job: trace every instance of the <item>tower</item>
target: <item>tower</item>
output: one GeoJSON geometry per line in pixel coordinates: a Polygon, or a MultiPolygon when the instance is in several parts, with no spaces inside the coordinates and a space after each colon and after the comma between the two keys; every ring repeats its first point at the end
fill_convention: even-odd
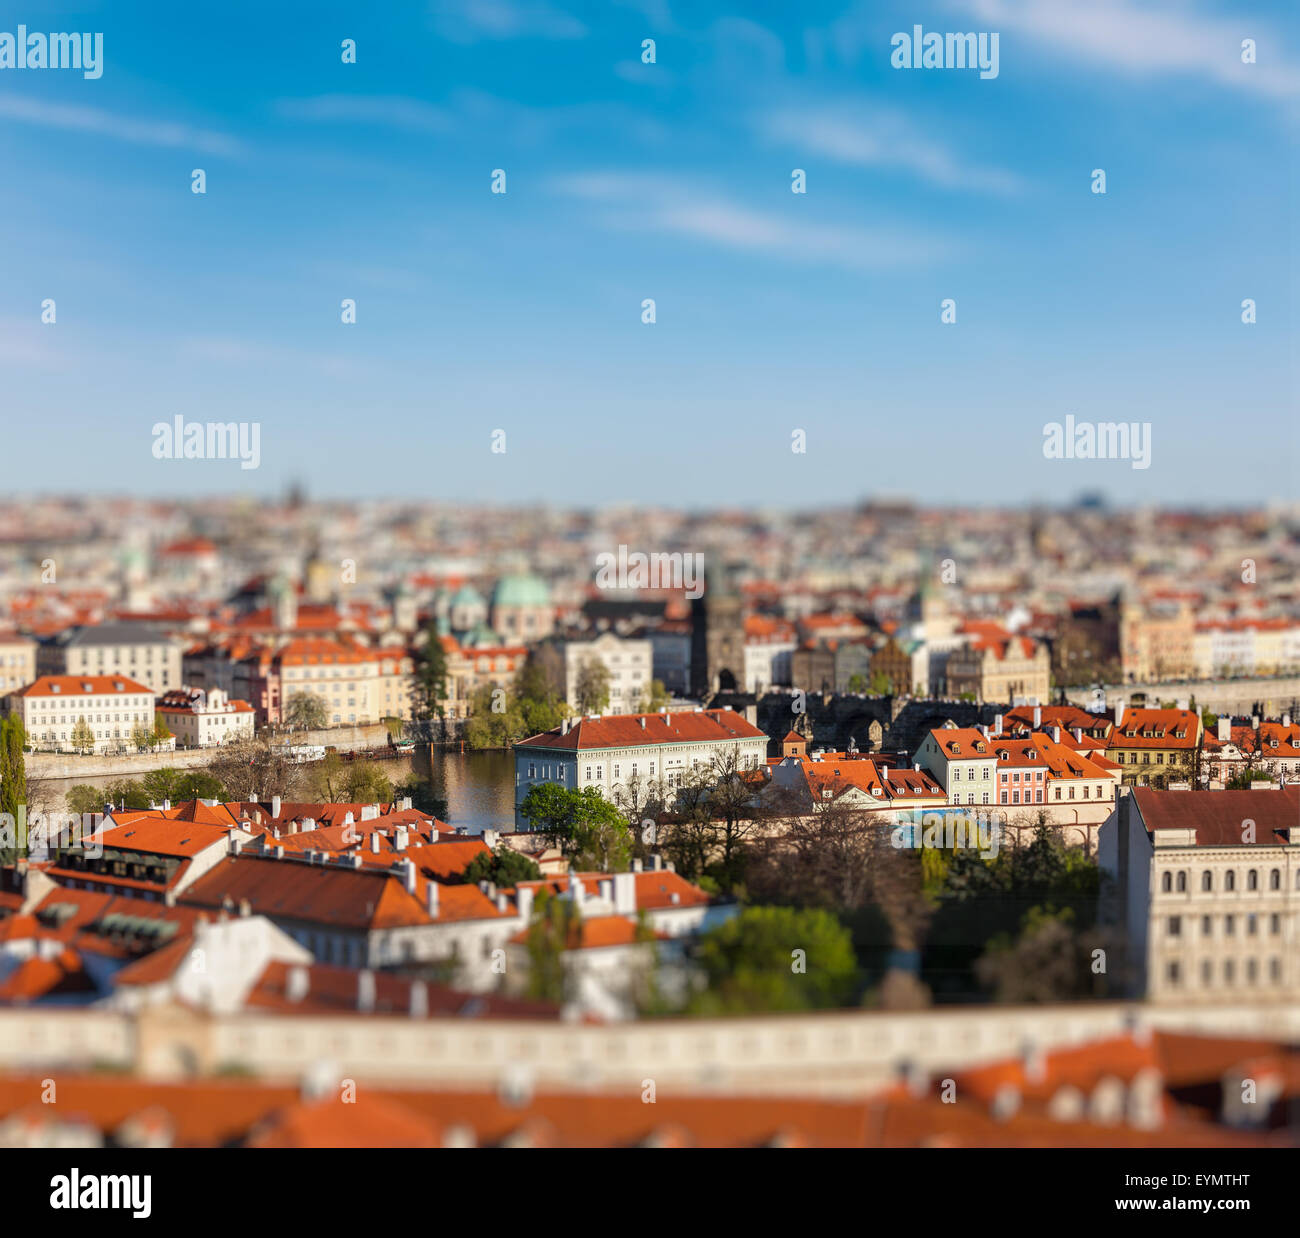
{"type": "Polygon", "coordinates": [[[707,572],[703,597],[692,600],[692,636],[691,681],[693,695],[704,697],[719,691],[735,691],[744,689],[744,601],[725,573],[707,572]]]}

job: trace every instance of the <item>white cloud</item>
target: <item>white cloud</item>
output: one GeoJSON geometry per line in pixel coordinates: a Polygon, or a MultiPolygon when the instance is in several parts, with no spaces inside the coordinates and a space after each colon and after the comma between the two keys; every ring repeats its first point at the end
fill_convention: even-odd
{"type": "Polygon", "coordinates": [[[221,133],[200,129],[178,122],[161,122],[133,120],[87,106],[53,103],[13,94],[0,94],[0,117],[17,122],[100,135],[138,144],[187,149],[211,155],[228,156],[238,154],[243,148],[238,141],[221,133]]]}
{"type": "Polygon", "coordinates": [[[947,242],[915,232],[806,221],[770,211],[759,211],[708,191],[700,191],[678,179],[655,174],[599,172],[560,178],[553,184],[560,192],[600,205],[605,225],[630,230],[647,230],[670,233],[740,251],[764,253],[779,258],[861,269],[874,269],[937,259],[951,249],[947,242]]]}
{"type": "MultiPolygon", "coordinates": [[[[1286,68],[1289,58],[1280,41],[1253,18],[1213,17],[1194,11],[1189,4],[1138,4],[1133,0],[1089,0],[1085,3],[1060,4],[1055,0],[950,0],[950,5],[991,30],[1011,31],[1075,57],[1141,76],[1178,73],[1207,78],[1239,89],[1281,98],[1300,96],[1300,77],[1286,68]],[[1241,43],[1246,37],[1257,40],[1257,64],[1241,63],[1241,43]]],[[[1005,45],[1002,54],[1004,68],[1009,55],[1005,45]]]]}
{"type": "Polygon", "coordinates": [[[372,124],[419,132],[448,132],[453,126],[453,118],[445,110],[417,99],[398,96],[359,96],[333,94],[304,98],[279,100],[276,107],[279,114],[289,119],[313,122],[334,122],[372,124]]]}
{"type": "Polygon", "coordinates": [[[483,40],[504,40],[529,37],[556,40],[583,38],[588,30],[580,21],[543,0],[434,0],[432,11],[435,28],[441,36],[457,43],[471,43],[483,40]]]}
{"type": "Polygon", "coordinates": [[[1019,176],[1004,170],[962,161],[942,143],[924,135],[900,113],[891,110],[855,104],[842,106],[790,107],[771,112],[759,119],[759,128],[768,138],[787,144],[799,152],[806,152],[852,166],[879,166],[899,168],[945,188],[976,190],[997,193],[1012,193],[1023,186],[1019,176]]]}

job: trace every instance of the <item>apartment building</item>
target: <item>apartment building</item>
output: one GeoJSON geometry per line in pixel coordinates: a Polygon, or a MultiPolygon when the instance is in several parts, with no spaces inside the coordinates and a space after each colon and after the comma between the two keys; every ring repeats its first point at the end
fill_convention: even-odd
{"type": "Polygon", "coordinates": [[[692,769],[709,768],[715,760],[735,760],[737,769],[759,769],[765,763],[768,741],[765,734],[732,710],[694,710],[648,714],[593,716],[566,721],[559,727],[515,744],[516,822],[519,805],[533,786],[548,782],[576,789],[596,786],[610,799],[633,780],[656,782],[668,790],[679,786],[692,769]]]}
{"type": "Polygon", "coordinates": [[[966,646],[953,650],[948,656],[945,667],[948,694],[954,698],[969,694],[977,701],[1006,702],[1013,704],[1047,702],[1050,692],[1050,657],[1046,643],[1024,636],[989,636],[979,635],[966,646]]]}
{"type": "Polygon", "coordinates": [[[126,751],[132,744],[133,732],[139,729],[152,731],[155,723],[155,697],[147,685],[125,677],[107,676],[42,676],[5,698],[6,711],[19,716],[30,741],[38,747],[73,752],[74,735],[79,723],[85,722],[93,737],[93,749],[97,752],[126,751]]]}
{"type": "Polygon", "coordinates": [[[1112,818],[1102,830],[1098,860],[1115,881],[1115,901],[1109,910],[1129,946],[1133,993],[1154,1001],[1229,1006],[1235,1003],[1295,1002],[1300,991],[1300,787],[1251,791],[1161,791],[1148,788],[1124,789],[1112,818]]]}
{"type": "Polygon", "coordinates": [[[47,676],[126,676],[145,685],[156,696],[182,685],[182,645],[160,631],[145,624],[111,622],[69,629],[40,645],[37,651],[37,675],[47,676]]]}
{"type": "Polygon", "coordinates": [[[0,698],[34,681],[37,675],[36,666],[37,647],[35,642],[13,631],[0,631],[0,698]]]}
{"type": "Polygon", "coordinates": [[[989,736],[977,728],[944,727],[930,731],[915,754],[915,767],[926,771],[944,790],[949,804],[991,805],[997,802],[997,756],[989,736]]]}
{"type": "Polygon", "coordinates": [[[249,702],[230,699],[222,690],[183,689],[167,694],[159,700],[157,708],[176,740],[178,746],[194,748],[215,746],[240,738],[251,738],[254,733],[254,712],[249,702]]]}
{"type": "Polygon", "coordinates": [[[324,638],[294,638],[276,648],[262,647],[238,661],[233,675],[235,697],[250,702],[259,724],[280,724],[291,699],[300,692],[325,699],[329,725],[376,723],[387,717],[409,718],[413,659],[406,645],[368,646],[324,638]]]}
{"type": "Polygon", "coordinates": [[[590,640],[566,640],[555,643],[562,660],[563,699],[574,707],[579,707],[579,684],[583,669],[589,663],[602,663],[609,674],[609,711],[613,713],[633,712],[645,705],[653,675],[654,650],[650,640],[628,639],[606,632],[590,640]]]}
{"type": "Polygon", "coordinates": [[[1122,700],[1115,705],[1115,724],[1109,739],[1107,756],[1122,767],[1125,785],[1164,788],[1171,782],[1186,781],[1192,777],[1196,756],[1202,737],[1202,723],[1200,715],[1184,706],[1172,709],[1127,708],[1122,700]]]}

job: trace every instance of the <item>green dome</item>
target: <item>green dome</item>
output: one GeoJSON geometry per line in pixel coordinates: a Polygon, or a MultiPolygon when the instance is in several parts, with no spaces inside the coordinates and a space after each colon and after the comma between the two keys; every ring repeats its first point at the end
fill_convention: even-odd
{"type": "Polygon", "coordinates": [[[498,582],[493,591],[492,604],[494,608],[504,607],[511,608],[546,608],[550,603],[548,586],[541,579],[530,574],[517,574],[504,577],[498,582]]]}
{"type": "Polygon", "coordinates": [[[483,598],[471,585],[465,584],[451,598],[450,605],[454,608],[458,607],[477,606],[483,605],[483,598]]]}

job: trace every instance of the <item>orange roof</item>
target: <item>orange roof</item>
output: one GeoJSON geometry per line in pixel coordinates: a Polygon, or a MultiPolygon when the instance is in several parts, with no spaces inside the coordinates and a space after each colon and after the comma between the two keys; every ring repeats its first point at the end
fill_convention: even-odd
{"type": "Polygon", "coordinates": [[[766,738],[764,733],[732,710],[719,709],[704,711],[682,711],[646,714],[611,715],[598,718],[584,717],[572,725],[566,735],[560,727],[521,741],[515,747],[581,751],[606,748],[689,743],[717,742],[739,738],[766,738]]]}
{"type": "Polygon", "coordinates": [[[102,837],[104,847],[164,856],[191,858],[214,845],[226,845],[229,837],[228,829],[216,825],[182,819],[176,820],[160,815],[143,818],[105,831],[102,837]]]}
{"type": "Polygon", "coordinates": [[[153,696],[152,689],[138,682],[121,676],[77,676],[56,675],[40,677],[30,684],[8,695],[25,698],[34,697],[139,694],[153,696]]]}

